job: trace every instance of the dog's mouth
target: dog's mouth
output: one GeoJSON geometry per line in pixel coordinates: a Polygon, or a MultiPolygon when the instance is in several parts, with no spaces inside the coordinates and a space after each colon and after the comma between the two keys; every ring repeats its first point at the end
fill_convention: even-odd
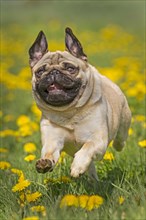
{"type": "Polygon", "coordinates": [[[65,88],[57,83],[53,82],[55,83],[53,83],[46,88],[45,92],[48,93],[55,93],[60,92],[65,90],[65,88]]]}
{"type": "Polygon", "coordinates": [[[56,91],[59,90],[57,91],[63,90],[63,87],[60,85],[56,83],[51,84],[47,89],[46,92],[55,91],[56,91]]]}
{"type": "Polygon", "coordinates": [[[62,106],[70,103],[74,100],[78,93],[80,89],[81,85],[81,81],[80,79],[76,79],[74,80],[58,71],[58,72],[49,73],[49,74],[39,81],[36,85],[36,89],[41,98],[48,104],[49,104],[53,106],[62,106]]]}

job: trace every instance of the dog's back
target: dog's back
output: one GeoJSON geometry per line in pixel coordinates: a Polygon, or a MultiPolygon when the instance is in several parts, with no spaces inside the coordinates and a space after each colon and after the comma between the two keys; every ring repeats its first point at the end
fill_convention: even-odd
{"type": "Polygon", "coordinates": [[[101,78],[103,95],[105,98],[107,102],[108,108],[108,122],[109,130],[113,132],[109,132],[109,135],[111,135],[110,140],[114,139],[114,141],[113,145],[115,148],[115,149],[119,151],[123,149],[124,143],[127,138],[131,120],[131,112],[127,102],[126,98],[120,88],[110,80],[104,76],[101,75],[101,78]]]}

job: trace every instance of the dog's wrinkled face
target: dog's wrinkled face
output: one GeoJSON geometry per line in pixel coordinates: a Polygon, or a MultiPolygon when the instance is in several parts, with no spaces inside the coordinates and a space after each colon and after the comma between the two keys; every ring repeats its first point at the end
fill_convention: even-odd
{"type": "Polygon", "coordinates": [[[33,87],[33,91],[47,104],[54,106],[63,106],[71,103],[79,93],[83,85],[82,77],[80,77],[81,73],[86,65],[87,58],[83,51],[81,44],[73,34],[70,28],[66,28],[66,49],[69,51],[59,52],[61,51],[53,52],[48,52],[47,47],[48,47],[45,35],[41,30],[36,40],[32,46],[29,51],[30,59],[30,65],[32,69],[33,77],[32,81],[33,87]]]}
{"type": "MultiPolygon", "coordinates": [[[[77,66],[74,65],[69,62],[62,62],[58,64],[54,63],[51,65],[52,64],[44,64],[38,68],[35,72],[36,84],[36,90],[42,99],[48,104],[55,106],[60,106],[65,105],[73,101],[74,99],[77,95],[80,89],[81,85],[81,80],[76,78],[75,76],[77,75],[79,70],[77,66]]],[[[57,61],[59,60],[59,54],[54,54],[54,56],[52,55],[53,56],[50,55],[48,60],[52,62],[52,59],[56,57],[57,61]]]]}

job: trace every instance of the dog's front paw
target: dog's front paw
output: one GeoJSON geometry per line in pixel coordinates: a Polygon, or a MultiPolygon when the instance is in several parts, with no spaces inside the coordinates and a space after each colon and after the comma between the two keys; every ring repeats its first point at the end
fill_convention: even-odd
{"type": "Polygon", "coordinates": [[[71,176],[75,178],[77,178],[86,171],[80,167],[73,167],[72,165],[71,170],[71,176]]]}
{"type": "Polygon", "coordinates": [[[76,178],[80,176],[82,174],[87,170],[90,163],[91,162],[89,158],[84,158],[82,157],[78,154],[76,154],[76,155],[73,162],[71,166],[71,176],[76,178]]]}
{"type": "Polygon", "coordinates": [[[53,164],[51,160],[47,159],[39,159],[36,163],[36,168],[37,172],[41,173],[45,173],[49,171],[50,173],[53,169],[53,164]]]}

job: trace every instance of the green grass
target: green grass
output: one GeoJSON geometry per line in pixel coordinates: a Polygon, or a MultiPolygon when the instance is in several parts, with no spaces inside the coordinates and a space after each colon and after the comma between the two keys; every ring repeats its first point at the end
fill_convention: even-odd
{"type": "MultiPolygon", "coordinates": [[[[55,167],[54,171],[43,175],[36,172],[35,167],[35,160],[31,162],[24,161],[25,154],[23,147],[26,142],[33,142],[37,147],[36,158],[40,158],[41,145],[39,129],[30,135],[23,137],[6,136],[1,138],[1,147],[9,150],[5,153],[1,153],[0,161],[6,161],[12,164],[10,169],[0,170],[0,219],[5,220],[10,219],[15,220],[19,220],[29,216],[37,216],[42,220],[77,220],[75,219],[84,220],[145,220],[146,216],[145,209],[146,204],[145,153],[145,148],[139,147],[139,141],[145,140],[145,103],[143,86],[145,78],[143,74],[144,44],[143,40],[144,32],[144,1],[94,1],[86,2],[80,1],[76,2],[68,1],[36,1],[12,1],[2,1],[2,14],[1,20],[2,33],[1,37],[2,55],[2,66],[1,75],[3,83],[1,85],[1,131],[8,129],[18,130],[17,120],[20,115],[25,115],[29,117],[32,122],[39,124],[38,117],[32,112],[31,108],[34,101],[31,93],[31,89],[23,88],[22,82],[31,85],[31,74],[29,69],[25,69],[28,65],[28,49],[39,31],[43,28],[49,40],[49,47],[52,49],[58,47],[62,49],[64,45],[64,27],[71,26],[79,38],[83,43],[85,51],[88,51],[89,61],[108,75],[107,70],[112,71],[116,70],[119,77],[115,81],[122,89],[127,96],[130,107],[132,111],[133,119],[131,126],[133,133],[129,136],[124,150],[120,153],[116,152],[113,148],[109,147],[108,152],[112,153],[114,157],[113,161],[104,160],[100,162],[95,162],[99,180],[97,185],[92,184],[86,175],[66,183],[61,181],[44,183],[44,180],[49,178],[58,179],[62,176],[70,177],[70,166],[72,161],[71,157],[67,156],[62,163],[55,167]],[[104,203],[97,209],[90,211],[77,207],[70,207],[60,208],[60,201],[66,194],[81,195],[98,195],[104,198],[104,203]],[[13,187],[18,181],[18,177],[10,171],[12,167],[22,170],[25,176],[31,183],[27,190],[34,192],[38,191],[42,194],[41,198],[32,203],[27,202],[21,206],[20,203],[20,193],[11,191],[13,187]],[[107,30],[115,30],[115,33],[109,41],[109,47],[105,36],[98,33],[106,29],[107,30]],[[31,207],[35,205],[43,205],[46,209],[46,216],[41,213],[31,211],[31,207]],[[118,66],[114,64],[116,60],[125,56],[127,64],[123,63],[118,66]],[[97,48],[97,52],[89,47],[98,44],[103,43],[104,46],[103,50],[97,48]],[[128,45],[121,40],[130,37],[134,37],[128,45]],[[119,204],[119,198],[121,195],[124,199],[123,204],[119,204]],[[21,71],[24,71],[24,75],[20,76],[21,71]],[[18,88],[13,86],[17,82],[18,88]],[[137,60],[131,62],[131,58],[137,60]],[[136,91],[135,95],[130,94],[136,91]],[[139,114],[144,118],[140,119],[139,114]],[[127,36],[124,38],[119,38],[123,36],[127,36]],[[16,76],[15,81],[13,76],[16,76]]],[[[114,73],[109,76],[114,80],[114,73]]]]}

